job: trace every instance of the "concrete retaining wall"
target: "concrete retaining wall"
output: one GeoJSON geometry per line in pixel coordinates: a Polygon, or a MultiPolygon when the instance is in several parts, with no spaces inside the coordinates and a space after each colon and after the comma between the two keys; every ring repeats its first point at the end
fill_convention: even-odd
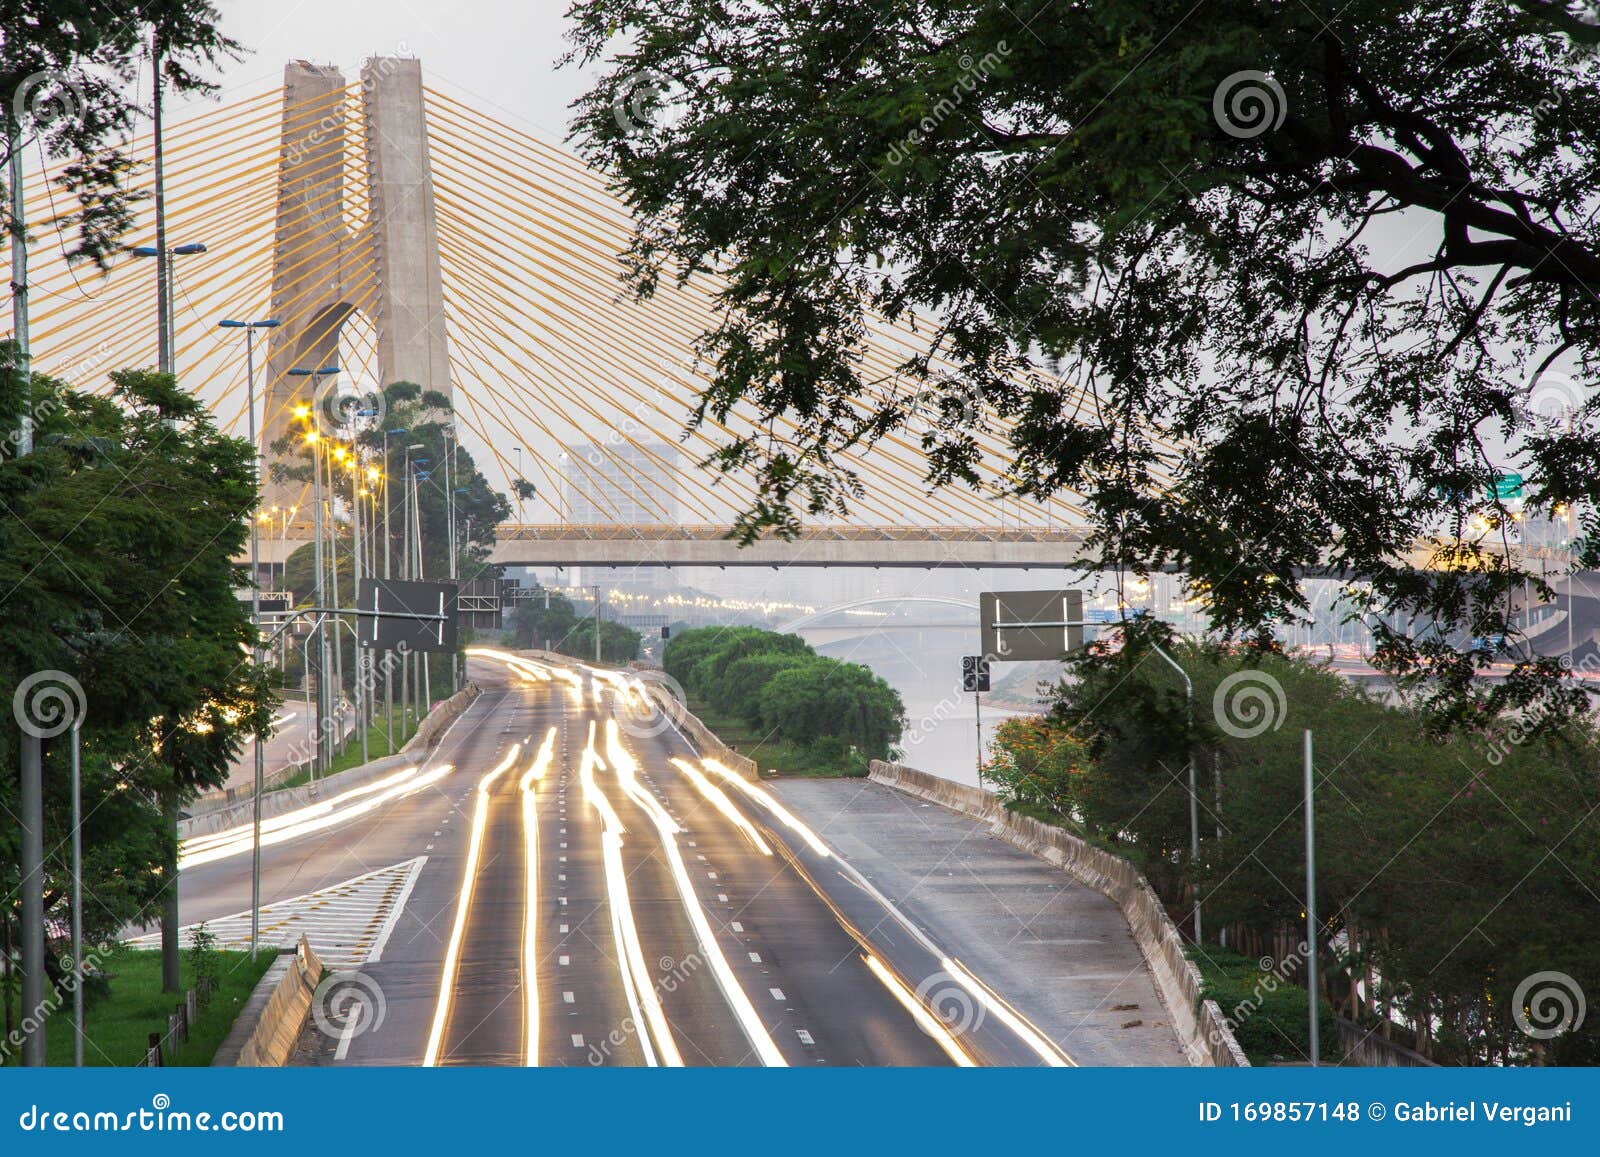
{"type": "Polygon", "coordinates": [[[287,1064],[311,1014],[314,994],[322,974],[322,964],[303,935],[295,951],[281,955],[258,984],[212,1061],[213,1066],[277,1067],[287,1064]]]}
{"type": "MultiPolygon", "coordinates": [[[[469,683],[463,690],[440,704],[424,718],[416,733],[395,755],[380,758],[314,782],[266,793],[262,799],[262,818],[267,819],[318,801],[328,796],[357,787],[419,762],[427,748],[437,743],[445,728],[459,716],[479,693],[477,686],[469,683]]],[[[253,798],[247,796],[236,804],[192,815],[180,821],[178,827],[179,840],[210,834],[251,823],[253,819],[253,798]]]]}
{"type": "Polygon", "coordinates": [[[870,779],[988,823],[994,835],[1056,866],[1119,904],[1193,1064],[1244,1068],[1249,1064],[1214,1000],[1200,1000],[1201,976],[1184,952],[1182,938],[1151,887],[1133,865],[1060,829],[1006,810],[992,793],[900,765],[876,760],[870,764],[870,779]]]}
{"type": "Polygon", "coordinates": [[[1345,1065],[1372,1067],[1439,1067],[1419,1053],[1394,1041],[1383,1038],[1376,1030],[1370,1030],[1347,1018],[1336,1016],[1339,1045],[1345,1065]]]}

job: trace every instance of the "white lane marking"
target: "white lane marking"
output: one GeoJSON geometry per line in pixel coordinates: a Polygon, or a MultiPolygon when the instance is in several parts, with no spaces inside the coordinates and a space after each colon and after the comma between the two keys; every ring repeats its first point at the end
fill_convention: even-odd
{"type": "Polygon", "coordinates": [[[782,990],[776,987],[768,989],[774,1000],[781,1002],[786,1001],[786,997],[782,990]]]}
{"type": "Polygon", "coordinates": [[[406,905],[422,869],[426,862],[426,857],[419,857],[414,861],[414,865],[383,924],[367,958],[368,964],[380,961],[384,949],[406,905]]]}
{"type": "Polygon", "coordinates": [[[364,1011],[364,999],[357,995],[347,1013],[344,1027],[334,1054],[334,1059],[340,1061],[346,1058],[352,1040],[358,1028],[362,1027],[362,1015],[364,1011]]]}

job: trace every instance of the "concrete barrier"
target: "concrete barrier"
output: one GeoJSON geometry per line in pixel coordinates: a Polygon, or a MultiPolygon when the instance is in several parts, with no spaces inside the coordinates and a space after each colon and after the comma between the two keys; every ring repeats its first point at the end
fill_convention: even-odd
{"type": "Polygon", "coordinates": [[[1201,976],[1184,951],[1182,938],[1148,882],[1130,862],[1094,846],[1064,830],[1007,810],[992,793],[897,764],[875,760],[870,764],[869,779],[990,824],[992,834],[1056,866],[1118,903],[1193,1064],[1247,1068],[1248,1060],[1229,1029],[1221,1009],[1214,1000],[1201,1000],[1201,976]]]}
{"type": "Polygon", "coordinates": [[[212,1061],[213,1066],[262,1067],[279,1067],[287,1064],[312,1012],[314,995],[322,975],[322,964],[303,935],[295,951],[281,955],[259,982],[212,1061]]]}
{"type": "Polygon", "coordinates": [[[663,684],[649,678],[649,672],[640,672],[640,680],[657,701],[658,709],[664,711],[685,735],[691,739],[702,755],[716,759],[744,778],[753,781],[760,781],[759,768],[755,761],[738,753],[722,741],[663,684]]]}
{"type": "Polygon", "coordinates": [[[1340,1050],[1343,1056],[1342,1064],[1366,1067],[1438,1067],[1436,1063],[1400,1043],[1382,1037],[1377,1029],[1369,1029],[1356,1022],[1340,1016],[1335,1016],[1340,1050]]]}
{"type": "MultiPolygon", "coordinates": [[[[416,733],[395,755],[383,757],[310,783],[265,793],[262,798],[262,818],[267,819],[376,780],[403,768],[417,764],[424,754],[424,749],[437,743],[444,731],[470,704],[479,692],[478,686],[469,683],[463,690],[440,704],[424,718],[416,733]]],[[[191,815],[178,823],[179,840],[215,833],[253,822],[253,798],[248,795],[233,805],[191,815]]]]}

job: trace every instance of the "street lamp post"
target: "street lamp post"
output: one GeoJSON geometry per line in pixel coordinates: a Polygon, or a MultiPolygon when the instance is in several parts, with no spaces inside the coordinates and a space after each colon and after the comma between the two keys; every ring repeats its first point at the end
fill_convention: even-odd
{"type": "MultiPolygon", "coordinates": [[[[261,811],[264,786],[264,736],[258,733],[254,740],[254,754],[252,868],[251,953],[253,959],[258,952],[259,930],[261,845],[261,811]]],[[[256,467],[258,491],[260,477],[255,414],[253,344],[256,328],[275,328],[279,323],[275,318],[252,322],[223,319],[217,324],[223,328],[243,328],[246,334],[248,435],[256,467]]],[[[251,606],[255,662],[259,670],[264,661],[260,643],[261,630],[259,596],[260,577],[259,562],[259,519],[251,518],[251,606]]]]}
{"type": "MultiPolygon", "coordinates": [[[[1188,782],[1191,840],[1191,864],[1198,865],[1198,801],[1195,757],[1191,738],[1188,744],[1188,782]]],[[[1185,685],[1189,725],[1192,730],[1194,717],[1193,698],[1193,683],[1185,670],[1158,644],[1151,642],[1152,649],[1181,676],[1185,685]]],[[[1197,944],[1202,941],[1202,916],[1198,882],[1196,883],[1193,909],[1194,939],[1197,944]]]]}
{"type": "MultiPolygon", "coordinates": [[[[158,368],[162,373],[175,374],[175,330],[173,300],[174,294],[173,257],[205,254],[208,250],[204,243],[188,243],[170,247],[166,246],[164,220],[158,220],[156,246],[136,246],[129,251],[136,257],[156,259],[158,287],[158,368]]],[[[161,193],[157,193],[159,217],[161,193]]],[[[157,182],[161,179],[158,171],[157,182]]]]}
{"type": "MultiPolygon", "coordinates": [[[[321,479],[321,436],[317,418],[321,389],[315,380],[338,374],[337,365],[319,369],[291,368],[288,372],[291,376],[313,378],[311,405],[306,412],[312,426],[305,437],[312,447],[313,464],[315,601],[319,608],[327,605],[324,599],[324,518],[321,479]]],[[[316,730],[314,736],[313,769],[325,770],[328,765],[327,747],[325,734],[328,714],[328,667],[326,615],[319,615],[315,631],[318,639],[318,674],[316,730]]]]}

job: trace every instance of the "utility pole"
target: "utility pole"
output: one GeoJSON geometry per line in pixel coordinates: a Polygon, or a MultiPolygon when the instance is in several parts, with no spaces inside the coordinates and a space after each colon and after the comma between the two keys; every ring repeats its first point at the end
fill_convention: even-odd
{"type": "Polygon", "coordinates": [[[80,720],[74,719],[71,730],[71,805],[72,821],[71,852],[72,870],[71,929],[73,968],[73,1024],[74,1028],[73,1067],[82,1068],[84,1063],[84,1029],[82,923],[82,853],[81,830],[82,814],[80,720]]]}
{"type": "MultiPolygon", "coordinates": [[[[1188,782],[1191,840],[1191,864],[1198,866],[1199,857],[1197,773],[1192,739],[1188,745],[1188,782]]],[[[1158,644],[1151,642],[1152,649],[1179,674],[1185,683],[1188,721],[1191,731],[1194,724],[1193,683],[1185,670],[1158,644]]],[[[1194,940],[1197,944],[1202,942],[1202,914],[1198,883],[1196,883],[1193,910],[1194,940]]]]}
{"type": "Polygon", "coordinates": [[[153,193],[156,236],[155,255],[157,283],[158,335],[158,368],[162,373],[173,374],[172,311],[164,190],[163,105],[163,80],[161,72],[161,46],[159,29],[151,29],[151,50],[153,89],[152,117],[153,135],[153,193]]]}
{"type": "MultiPolygon", "coordinates": [[[[43,1005],[45,993],[45,951],[43,921],[44,869],[42,827],[42,746],[40,738],[23,726],[20,737],[19,768],[20,773],[21,841],[22,995],[24,1014],[43,1005]]],[[[16,380],[18,403],[17,456],[28,456],[32,449],[31,380],[22,128],[19,110],[13,106],[8,112],[9,179],[10,183],[13,335],[17,353],[16,380]]],[[[45,1064],[44,1024],[40,1019],[35,1031],[24,1034],[21,1059],[24,1066],[41,1067],[45,1064]]]]}
{"type": "Polygon", "coordinates": [[[1314,1067],[1319,1065],[1320,1052],[1319,1031],[1318,927],[1316,910],[1313,751],[1312,730],[1306,729],[1304,733],[1304,813],[1306,870],[1307,983],[1308,987],[1310,1064],[1314,1067]]]}
{"type": "MultiPolygon", "coordinates": [[[[264,736],[257,734],[254,740],[254,769],[252,823],[252,897],[250,946],[252,958],[257,955],[259,935],[262,799],[264,788],[264,736]]],[[[257,475],[259,493],[260,461],[255,413],[253,342],[255,329],[277,327],[278,321],[271,319],[253,322],[242,322],[225,319],[218,323],[221,328],[243,328],[246,334],[247,382],[247,429],[257,475]]],[[[265,665],[265,655],[260,645],[261,631],[259,596],[260,575],[259,552],[259,517],[253,517],[251,522],[251,610],[254,635],[254,656],[258,671],[265,665]]]]}
{"type": "Polygon", "coordinates": [[[602,660],[601,641],[601,625],[600,610],[601,588],[597,583],[594,587],[594,613],[593,623],[594,627],[595,647],[594,655],[596,666],[600,665],[602,660]]]}
{"type": "Polygon", "coordinates": [[[37,1027],[23,1038],[22,1062],[25,1067],[45,1066],[45,1020],[35,1014],[45,1006],[46,991],[43,893],[44,887],[42,815],[42,742],[40,736],[23,726],[20,755],[22,828],[21,835],[22,897],[22,954],[23,960],[22,1011],[25,1018],[33,1017],[37,1027]]]}

